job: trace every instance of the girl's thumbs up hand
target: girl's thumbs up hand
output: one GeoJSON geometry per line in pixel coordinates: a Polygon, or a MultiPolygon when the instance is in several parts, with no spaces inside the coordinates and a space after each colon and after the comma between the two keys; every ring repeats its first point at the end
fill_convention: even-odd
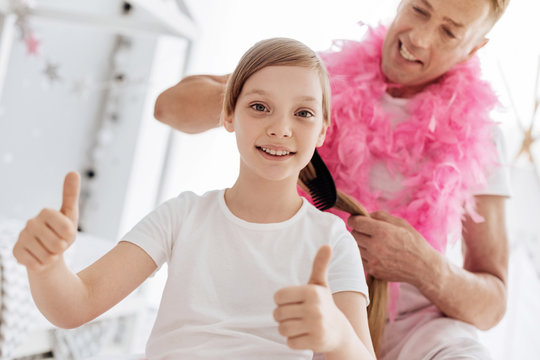
{"type": "Polygon", "coordinates": [[[79,225],[78,224],[78,215],[79,211],[78,207],[80,186],[80,177],[78,173],[74,172],[71,172],[66,175],[64,182],[63,191],[63,199],[61,208],[60,212],[70,219],[75,226],[79,225]]]}
{"type": "Polygon", "coordinates": [[[310,278],[307,284],[317,285],[328,288],[328,269],[331,257],[332,251],[331,247],[327,245],[323,245],[318,251],[314,259],[310,278]]]}
{"type": "Polygon", "coordinates": [[[337,308],[328,285],[328,269],[332,252],[330,246],[324,245],[319,250],[314,259],[311,275],[307,285],[294,286],[281,289],[275,293],[274,298],[277,307],[274,311],[274,319],[278,322],[280,334],[286,337],[288,346],[293,349],[308,349],[317,352],[329,352],[335,350],[340,346],[342,329],[346,326],[347,320],[344,314],[337,308]]]}
{"type": "Polygon", "coordinates": [[[17,241],[13,249],[13,254],[19,263],[27,267],[28,271],[40,272],[46,269],[59,260],[64,252],[74,241],[76,236],[78,221],[78,204],[80,184],[80,176],[75,172],[71,172],[66,175],[63,190],[63,200],[60,210],[44,209],[35,217],[27,221],[25,228],[21,232],[17,241]]]}

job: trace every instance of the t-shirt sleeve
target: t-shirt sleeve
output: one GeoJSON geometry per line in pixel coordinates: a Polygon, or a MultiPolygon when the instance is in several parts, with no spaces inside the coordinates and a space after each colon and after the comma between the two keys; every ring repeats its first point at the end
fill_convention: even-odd
{"type": "Polygon", "coordinates": [[[360,292],[365,296],[367,305],[369,305],[369,294],[359,249],[353,237],[347,230],[343,223],[343,230],[332,245],[332,256],[328,275],[330,288],[333,293],[348,291],[360,292]]]}
{"type": "Polygon", "coordinates": [[[487,184],[484,188],[475,192],[474,195],[488,195],[511,196],[511,192],[509,174],[509,166],[506,157],[506,151],[504,137],[499,126],[496,126],[495,128],[493,137],[496,145],[498,156],[498,165],[493,168],[488,175],[487,184]]]}
{"type": "Polygon", "coordinates": [[[122,237],[121,241],[126,241],[134,244],[140,247],[151,257],[158,267],[169,261],[172,251],[174,239],[180,228],[184,213],[185,213],[189,203],[189,194],[182,193],[176,198],[169,200],[158,207],[147,215],[126,234],[122,237]]]}

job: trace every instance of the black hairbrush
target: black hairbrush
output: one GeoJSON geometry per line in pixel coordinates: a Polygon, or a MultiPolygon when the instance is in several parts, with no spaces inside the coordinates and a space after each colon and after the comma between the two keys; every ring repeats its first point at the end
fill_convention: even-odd
{"type": "Polygon", "coordinates": [[[316,149],[311,160],[301,171],[299,175],[299,183],[303,190],[307,192],[311,195],[314,204],[319,210],[323,211],[333,207],[336,203],[337,199],[337,190],[333,179],[328,169],[318,153],[316,149]]]}
{"type": "Polygon", "coordinates": [[[313,204],[320,210],[323,211],[333,207],[346,212],[352,215],[360,215],[369,216],[369,213],[355,200],[350,196],[338,190],[332,177],[326,165],[316,150],[307,166],[302,169],[299,175],[299,183],[302,189],[310,194],[313,200],[313,204]]]}

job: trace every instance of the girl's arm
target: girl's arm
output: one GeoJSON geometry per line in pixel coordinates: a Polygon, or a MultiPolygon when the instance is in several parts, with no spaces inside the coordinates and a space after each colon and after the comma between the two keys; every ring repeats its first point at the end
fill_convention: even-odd
{"type": "Polygon", "coordinates": [[[91,265],[77,274],[73,273],[66,265],[62,258],[43,271],[34,271],[28,268],[28,275],[33,298],[39,309],[48,320],[55,325],[64,328],[74,328],[82,325],[102,314],[120,301],[140,285],[158,267],[147,253],[136,245],[126,242],[121,242],[101,258],[91,265]]]}
{"type": "MultiPolygon", "coordinates": [[[[350,349],[340,349],[346,354],[358,354],[357,359],[368,359],[375,358],[375,354],[370,335],[369,330],[367,312],[367,302],[365,296],[360,293],[354,292],[340,292],[334,294],[333,298],[336,305],[346,317],[351,326],[354,333],[348,332],[352,339],[347,343],[351,345],[350,349]],[[363,344],[357,344],[354,337],[359,338],[363,344]]],[[[326,360],[337,359],[345,359],[354,357],[334,353],[336,354],[326,354],[326,360]]]]}
{"type": "Polygon", "coordinates": [[[32,295],[37,306],[49,321],[60,327],[71,328],[79,326],[91,320],[111,307],[125,297],[148,277],[156,268],[156,264],[144,251],[135,245],[123,242],[119,244],[99,260],[76,275],[66,266],[63,255],[66,249],[75,241],[78,218],[78,203],[80,178],[76,172],[67,174],[64,182],[62,206],[60,210],[44,209],[35,217],[29,220],[21,232],[12,252],[17,261],[27,268],[32,295]]]}

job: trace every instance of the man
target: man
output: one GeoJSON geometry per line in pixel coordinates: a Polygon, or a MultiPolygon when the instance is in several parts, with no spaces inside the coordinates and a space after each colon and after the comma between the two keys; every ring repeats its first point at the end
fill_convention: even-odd
{"type": "MultiPolygon", "coordinates": [[[[332,123],[325,144],[319,151],[335,178],[338,188],[354,196],[373,212],[371,218],[350,217],[348,223],[361,251],[365,270],[376,278],[400,284],[392,287],[392,308],[379,354],[382,359],[488,359],[488,352],[476,341],[473,327],[486,330],[497,324],[505,313],[508,254],[504,210],[508,189],[502,170],[493,167],[496,150],[490,141],[492,136],[487,119],[495,101],[491,91],[479,78],[475,53],[487,43],[486,35],[507,7],[509,0],[401,0],[396,16],[388,28],[371,31],[366,40],[360,44],[344,43],[340,52],[321,54],[332,78],[332,123]],[[455,266],[445,255],[446,245],[458,232],[463,238],[463,266],[455,266]]],[[[154,114],[157,119],[187,133],[196,133],[219,125],[224,87],[227,80],[226,76],[190,76],[158,97],[154,114]]]]}

